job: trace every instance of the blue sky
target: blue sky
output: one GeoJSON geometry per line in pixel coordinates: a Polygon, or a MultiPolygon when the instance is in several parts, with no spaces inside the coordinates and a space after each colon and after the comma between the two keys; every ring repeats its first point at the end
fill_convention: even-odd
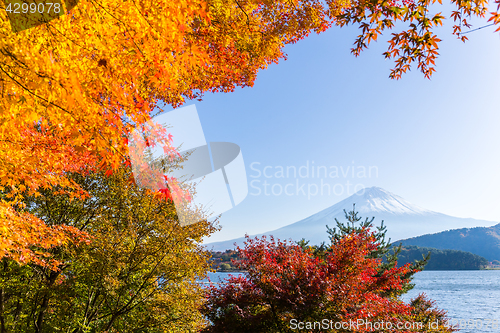
{"type": "MultiPolygon", "coordinates": [[[[383,40],[375,43],[358,58],[350,55],[350,48],[358,32],[356,28],[334,28],[320,35],[314,35],[294,45],[286,46],[287,60],[260,72],[254,87],[239,89],[232,93],[206,95],[203,102],[195,102],[207,141],[224,141],[237,143],[241,147],[249,181],[258,180],[249,189],[249,195],[240,205],[223,214],[220,220],[223,229],[208,240],[218,241],[272,230],[297,221],[332,205],[354,193],[354,186],[378,186],[396,194],[419,206],[454,216],[500,221],[500,61],[500,36],[490,27],[468,34],[470,40],[464,44],[450,34],[451,23],[438,30],[441,40],[437,71],[430,81],[415,69],[398,81],[387,78],[393,63],[382,56],[387,46],[383,40]],[[309,195],[300,193],[292,195],[256,195],[265,180],[278,191],[289,183],[289,193],[295,190],[297,178],[266,178],[250,167],[262,171],[265,166],[297,167],[312,164],[342,170],[355,166],[357,171],[372,167],[372,174],[361,177],[349,175],[336,178],[299,178],[300,184],[327,184],[338,193],[309,195]],[[353,184],[348,192],[347,182],[353,184]]],[[[475,23],[474,28],[487,24],[483,21],[475,23]]]]}

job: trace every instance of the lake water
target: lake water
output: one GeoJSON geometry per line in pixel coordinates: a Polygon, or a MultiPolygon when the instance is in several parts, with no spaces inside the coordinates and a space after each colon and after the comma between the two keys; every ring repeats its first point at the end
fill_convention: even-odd
{"type": "MultiPolygon", "coordinates": [[[[427,294],[429,298],[436,301],[436,306],[447,311],[452,324],[459,323],[460,333],[471,333],[476,332],[487,333],[500,332],[500,270],[482,270],[478,271],[425,271],[417,273],[412,280],[416,287],[403,297],[403,300],[408,301],[423,292],[427,294]]],[[[211,282],[218,282],[227,278],[230,273],[210,273],[211,282]]],[[[237,276],[238,273],[231,273],[237,276]]]]}
{"type": "Polygon", "coordinates": [[[481,270],[477,271],[425,271],[417,273],[414,278],[415,288],[402,297],[407,301],[424,291],[431,299],[435,300],[438,308],[443,309],[447,311],[452,323],[459,323],[462,333],[483,332],[500,332],[500,270],[481,270]]]}

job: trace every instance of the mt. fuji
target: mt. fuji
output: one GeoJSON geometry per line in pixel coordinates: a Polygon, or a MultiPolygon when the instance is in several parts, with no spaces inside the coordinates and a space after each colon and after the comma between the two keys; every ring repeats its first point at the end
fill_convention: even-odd
{"type": "MultiPolygon", "coordinates": [[[[302,220],[275,230],[252,236],[272,235],[276,238],[297,241],[303,238],[310,241],[309,245],[315,245],[328,240],[326,225],[332,228],[336,226],[335,217],[341,222],[345,221],[344,209],[348,211],[352,210],[354,203],[356,210],[363,219],[375,217],[373,226],[379,226],[382,220],[387,228],[386,240],[390,237],[392,241],[414,237],[426,234],[430,234],[452,229],[492,226],[498,222],[455,217],[431,211],[412,204],[398,196],[378,187],[372,187],[361,190],[342,201],[311,216],[302,220]]],[[[234,242],[241,246],[246,238],[242,237],[236,239],[205,244],[209,250],[220,251],[234,248],[234,242]]]]}

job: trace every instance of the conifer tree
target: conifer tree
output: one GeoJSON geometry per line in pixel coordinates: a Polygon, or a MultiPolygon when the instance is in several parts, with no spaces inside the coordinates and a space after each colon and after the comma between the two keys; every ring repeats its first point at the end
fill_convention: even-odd
{"type": "MultiPolygon", "coordinates": [[[[325,254],[332,249],[332,245],[336,245],[347,235],[359,232],[363,230],[373,230],[373,234],[377,247],[367,255],[368,258],[377,259],[383,259],[377,270],[377,277],[382,276],[386,271],[396,267],[399,253],[401,252],[402,248],[401,244],[397,247],[392,244],[390,238],[386,241],[386,235],[387,229],[382,219],[381,225],[374,228],[373,223],[376,217],[362,219],[358,214],[355,208],[355,204],[353,204],[353,210],[348,212],[344,209],[346,222],[341,222],[335,217],[336,227],[330,228],[327,224],[326,226],[330,241],[330,246],[326,246],[324,242],[319,245],[309,246],[317,257],[324,258],[325,254]]],[[[403,280],[410,279],[415,273],[422,270],[430,259],[430,251],[422,260],[412,262],[410,270],[400,277],[403,280]]],[[[399,290],[391,290],[385,294],[395,294],[400,295],[405,293],[412,289],[414,285],[410,283],[404,283],[403,288],[399,290]]],[[[308,248],[309,241],[303,239],[296,243],[304,249],[308,248]]]]}

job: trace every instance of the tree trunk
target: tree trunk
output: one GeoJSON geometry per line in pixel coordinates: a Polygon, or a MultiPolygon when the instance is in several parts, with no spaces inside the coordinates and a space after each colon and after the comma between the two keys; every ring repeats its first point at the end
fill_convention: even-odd
{"type": "Polygon", "coordinates": [[[0,333],[5,333],[7,332],[5,327],[4,308],[4,287],[0,288],[0,333]]]}
{"type": "Polygon", "coordinates": [[[47,289],[43,297],[42,303],[40,307],[40,311],[38,315],[38,317],[35,323],[35,333],[41,333],[42,331],[43,321],[45,313],[49,306],[50,292],[50,288],[54,283],[57,278],[60,274],[60,272],[52,271],[51,270],[47,284],[47,289]]]}
{"type": "Polygon", "coordinates": [[[44,315],[48,307],[49,302],[49,298],[48,294],[45,294],[41,305],[39,314],[36,322],[35,323],[35,333],[40,333],[42,332],[42,328],[44,315]]]}
{"type": "Polygon", "coordinates": [[[113,314],[105,329],[103,330],[106,332],[111,328],[114,322],[118,316],[114,314],[113,314]]]}

